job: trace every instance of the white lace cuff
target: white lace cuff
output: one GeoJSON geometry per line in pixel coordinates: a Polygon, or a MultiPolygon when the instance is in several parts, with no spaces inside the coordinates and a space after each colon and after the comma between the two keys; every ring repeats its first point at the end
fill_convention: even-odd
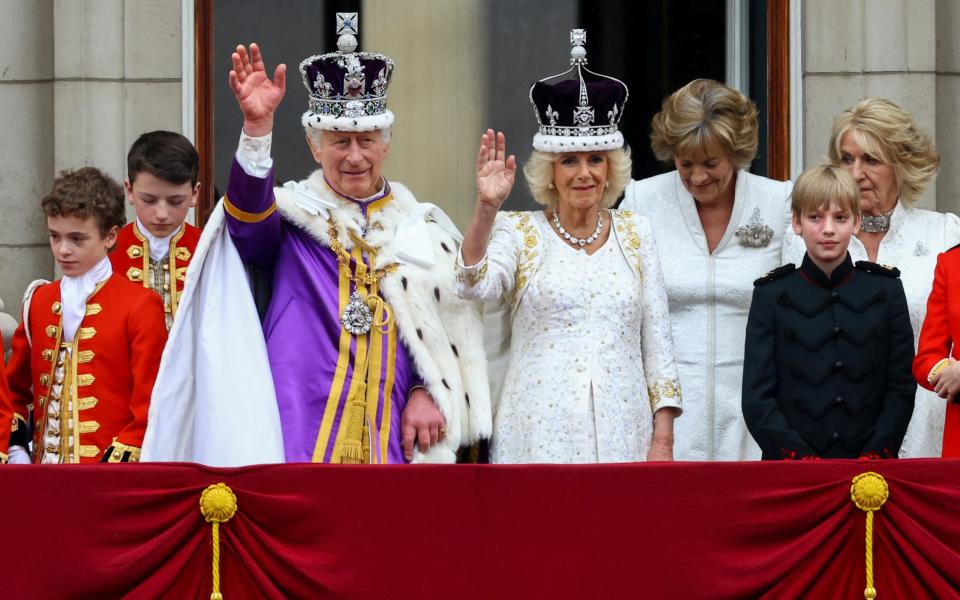
{"type": "Polygon", "coordinates": [[[237,162],[250,177],[265,178],[274,163],[271,156],[272,138],[272,132],[260,137],[250,137],[242,131],[236,155],[237,162]]]}

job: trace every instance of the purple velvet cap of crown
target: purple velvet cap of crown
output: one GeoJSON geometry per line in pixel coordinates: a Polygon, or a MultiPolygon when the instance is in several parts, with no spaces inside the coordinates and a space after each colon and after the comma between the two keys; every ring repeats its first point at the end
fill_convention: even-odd
{"type": "Polygon", "coordinates": [[[389,127],[394,119],[392,112],[386,108],[386,94],[394,66],[393,60],[384,54],[365,52],[333,53],[308,57],[299,65],[303,82],[309,93],[309,109],[303,116],[303,125],[321,129],[347,131],[367,131],[389,127]]]}
{"type": "Polygon", "coordinates": [[[538,133],[534,135],[533,145],[535,149],[547,152],[558,152],[608,150],[623,147],[624,139],[618,128],[629,93],[626,85],[618,79],[594,72],[586,68],[586,30],[574,28],[571,32],[571,69],[562,74],[542,79],[531,86],[529,96],[539,124],[538,133]]]}
{"type": "Polygon", "coordinates": [[[568,79],[553,83],[538,81],[532,87],[530,93],[540,127],[533,145],[539,150],[551,152],[606,150],[622,147],[624,138],[617,128],[628,96],[626,86],[621,82],[612,78],[592,76],[586,71],[583,75],[586,92],[586,103],[582,103],[581,84],[580,79],[568,79]]]}
{"type": "MultiPolygon", "coordinates": [[[[564,127],[578,127],[582,124],[575,121],[575,109],[579,106],[580,82],[575,79],[567,79],[554,84],[539,81],[534,84],[531,93],[540,124],[551,124],[550,117],[547,112],[549,106],[556,113],[554,125],[564,127]]],[[[588,103],[594,110],[594,124],[598,126],[606,124],[615,128],[620,120],[627,95],[626,87],[617,80],[605,78],[593,80],[585,73],[588,103]],[[615,106],[616,115],[611,114],[615,106]]]]}
{"type": "MultiPolygon", "coordinates": [[[[323,92],[316,87],[317,83],[329,82],[332,86],[332,90],[343,94],[345,90],[345,81],[348,74],[344,64],[339,64],[334,55],[324,55],[305,65],[303,73],[308,90],[311,94],[323,92]]],[[[383,73],[388,83],[393,69],[393,63],[386,60],[381,56],[373,53],[357,52],[363,75],[364,86],[361,90],[361,94],[365,96],[375,96],[382,95],[385,90],[374,90],[373,85],[383,73]]]]}

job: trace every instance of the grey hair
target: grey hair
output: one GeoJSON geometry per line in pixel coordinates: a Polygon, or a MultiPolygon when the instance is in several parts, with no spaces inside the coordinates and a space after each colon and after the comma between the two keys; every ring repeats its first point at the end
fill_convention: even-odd
{"type": "MultiPolygon", "coordinates": [[[[316,148],[321,148],[322,135],[323,129],[308,126],[304,128],[308,137],[316,148]]],[[[392,134],[392,126],[377,130],[381,133],[382,140],[385,145],[389,145],[392,134]]]]}

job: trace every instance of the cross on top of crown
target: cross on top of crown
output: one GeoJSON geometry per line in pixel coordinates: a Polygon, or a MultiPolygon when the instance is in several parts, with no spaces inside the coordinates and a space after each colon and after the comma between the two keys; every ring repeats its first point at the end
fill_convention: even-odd
{"type": "Polygon", "coordinates": [[[337,26],[336,34],[340,35],[347,34],[358,35],[359,23],[358,12],[336,12],[337,26]]]}
{"type": "Polygon", "coordinates": [[[573,65],[582,65],[587,63],[585,46],[586,40],[586,33],[585,29],[570,29],[570,42],[572,46],[570,62],[573,65]]]}
{"type": "Polygon", "coordinates": [[[357,38],[359,27],[359,17],[357,12],[340,12],[336,13],[337,20],[338,48],[342,54],[347,54],[352,53],[357,47],[358,43],[357,38]]]}

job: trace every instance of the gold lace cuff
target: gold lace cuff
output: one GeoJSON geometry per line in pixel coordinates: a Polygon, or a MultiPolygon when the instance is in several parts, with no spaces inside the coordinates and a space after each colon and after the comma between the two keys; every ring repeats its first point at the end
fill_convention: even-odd
{"type": "Polygon", "coordinates": [[[139,462],[141,449],[138,447],[126,445],[114,440],[104,453],[107,457],[106,462],[110,463],[131,462],[139,462]]]}
{"type": "Polygon", "coordinates": [[[257,223],[266,219],[277,210],[277,206],[275,202],[265,211],[258,213],[252,213],[244,211],[233,204],[225,194],[223,200],[224,208],[227,214],[240,221],[246,223],[257,223]]]}
{"type": "Polygon", "coordinates": [[[13,415],[10,432],[12,433],[18,431],[20,427],[21,421],[25,427],[28,424],[25,418],[19,414],[15,414],[13,415]]]}
{"type": "Polygon", "coordinates": [[[479,265],[475,265],[468,267],[461,265],[462,258],[458,258],[457,262],[455,266],[456,276],[457,282],[468,287],[476,287],[486,276],[488,269],[489,261],[485,256],[479,265]]]}
{"type": "Polygon", "coordinates": [[[930,383],[934,377],[939,374],[940,371],[949,364],[949,358],[944,358],[937,362],[932,368],[929,373],[927,379],[930,383]]]}
{"type": "Polygon", "coordinates": [[[672,379],[667,379],[656,383],[648,387],[648,392],[650,404],[652,412],[656,412],[662,403],[668,406],[674,406],[679,408],[681,405],[681,390],[678,382],[672,379]]]}

